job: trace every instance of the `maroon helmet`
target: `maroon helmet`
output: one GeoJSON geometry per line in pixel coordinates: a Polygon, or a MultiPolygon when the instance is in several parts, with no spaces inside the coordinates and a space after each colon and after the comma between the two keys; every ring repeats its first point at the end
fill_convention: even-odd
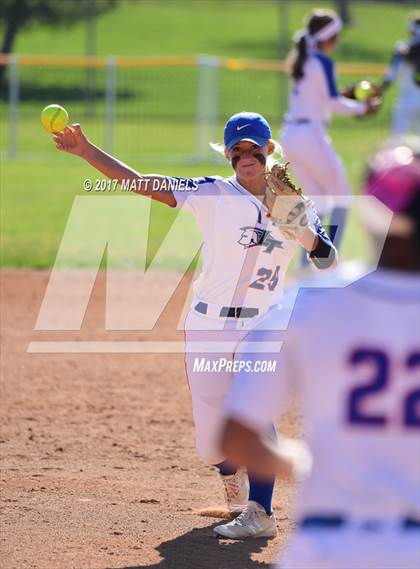
{"type": "MultiPolygon", "coordinates": [[[[374,196],[393,213],[392,220],[387,234],[403,236],[409,236],[416,232],[420,236],[420,138],[413,136],[408,136],[389,140],[372,156],[368,163],[368,171],[364,181],[362,190],[365,195],[374,196]]],[[[372,203],[363,216],[367,227],[373,231],[381,225],[381,213],[387,210],[372,203]]]]}

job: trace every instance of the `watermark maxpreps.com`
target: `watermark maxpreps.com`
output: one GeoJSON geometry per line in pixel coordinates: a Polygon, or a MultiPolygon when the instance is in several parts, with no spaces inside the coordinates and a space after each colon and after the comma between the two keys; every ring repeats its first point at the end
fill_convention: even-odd
{"type": "Polygon", "coordinates": [[[276,370],[277,360],[269,359],[259,359],[247,360],[243,359],[239,360],[232,360],[225,358],[212,359],[203,357],[195,357],[193,365],[193,371],[196,372],[221,373],[219,372],[237,373],[243,371],[250,373],[258,373],[263,372],[274,373],[276,370]]]}

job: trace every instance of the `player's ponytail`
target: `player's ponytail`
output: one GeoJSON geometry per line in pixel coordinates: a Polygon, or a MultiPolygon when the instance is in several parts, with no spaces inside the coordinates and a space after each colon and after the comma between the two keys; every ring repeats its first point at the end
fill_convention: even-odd
{"type": "MultiPolygon", "coordinates": [[[[309,55],[309,50],[315,48],[319,40],[317,36],[322,36],[321,30],[332,25],[332,33],[334,33],[334,27],[341,30],[341,23],[336,13],[330,10],[313,10],[306,19],[306,26],[303,30],[299,30],[294,36],[294,47],[290,59],[291,75],[294,80],[298,81],[304,77],[304,65],[309,55]]],[[[325,32],[329,33],[329,27],[325,32]]]]}
{"type": "Polygon", "coordinates": [[[274,149],[273,153],[267,156],[267,159],[266,166],[269,171],[275,163],[283,161],[283,154],[281,145],[276,141],[272,139],[269,141],[273,144],[274,148],[274,149]]]}
{"type": "Polygon", "coordinates": [[[305,33],[299,33],[295,40],[295,56],[292,61],[292,65],[291,74],[294,80],[298,80],[303,78],[304,74],[303,70],[303,66],[308,56],[308,52],[306,42],[305,33]]]}

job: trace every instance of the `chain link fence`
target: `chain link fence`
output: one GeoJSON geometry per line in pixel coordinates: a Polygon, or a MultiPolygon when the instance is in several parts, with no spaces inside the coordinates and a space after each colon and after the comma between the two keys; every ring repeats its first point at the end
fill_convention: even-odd
{"type": "MultiPolygon", "coordinates": [[[[0,64],[7,65],[7,87],[1,95],[0,146],[2,158],[39,157],[44,152],[39,135],[41,110],[47,104],[58,103],[68,110],[72,122],[80,122],[90,138],[112,153],[125,156],[133,155],[177,161],[202,161],[211,159],[210,141],[218,143],[226,117],[242,110],[250,110],[264,114],[275,129],[279,127],[287,107],[288,85],[287,67],[284,61],[244,60],[201,55],[196,57],[101,58],[38,56],[0,56],[0,64]]],[[[383,75],[384,66],[341,64],[338,72],[354,79],[383,75]]]]}

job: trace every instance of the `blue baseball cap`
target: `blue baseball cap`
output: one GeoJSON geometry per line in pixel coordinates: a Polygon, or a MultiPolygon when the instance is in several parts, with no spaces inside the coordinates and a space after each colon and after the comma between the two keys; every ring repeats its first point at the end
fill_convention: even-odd
{"type": "Polygon", "coordinates": [[[225,146],[229,151],[238,142],[246,140],[254,143],[261,147],[265,145],[272,136],[271,130],[269,124],[263,116],[257,113],[249,112],[240,112],[230,117],[225,126],[224,133],[224,142],[225,146]]]}

